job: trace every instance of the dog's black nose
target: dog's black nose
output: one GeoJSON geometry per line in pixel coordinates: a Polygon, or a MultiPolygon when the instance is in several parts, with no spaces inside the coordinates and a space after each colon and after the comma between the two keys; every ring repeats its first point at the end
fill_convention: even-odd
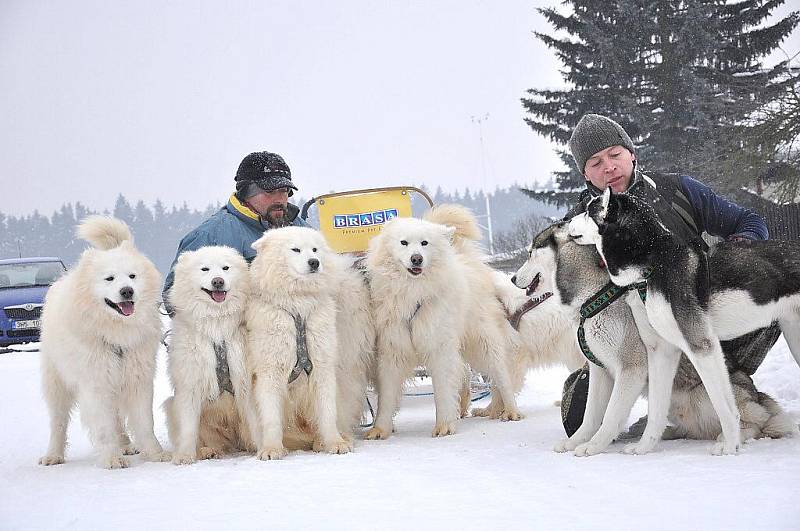
{"type": "Polygon", "coordinates": [[[320,263],[319,260],[315,258],[312,258],[308,260],[308,264],[309,266],[312,271],[316,271],[319,267],[320,263]]]}
{"type": "Polygon", "coordinates": [[[516,284],[516,275],[515,275],[511,277],[511,282],[514,284],[516,284]]]}
{"type": "Polygon", "coordinates": [[[422,255],[418,254],[413,254],[410,259],[413,266],[419,267],[423,263],[423,259],[422,255]]]}
{"type": "Polygon", "coordinates": [[[226,281],[222,278],[220,277],[216,277],[212,279],[211,284],[214,290],[216,291],[220,291],[224,288],[225,282],[226,281]]]}
{"type": "Polygon", "coordinates": [[[134,289],[131,287],[126,286],[126,287],[121,288],[119,292],[121,297],[126,300],[128,300],[132,298],[134,293],[134,289]]]}

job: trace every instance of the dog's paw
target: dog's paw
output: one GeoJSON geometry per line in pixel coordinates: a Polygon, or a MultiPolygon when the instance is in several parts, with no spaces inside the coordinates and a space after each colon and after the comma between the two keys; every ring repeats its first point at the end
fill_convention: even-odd
{"type": "Polygon", "coordinates": [[[185,465],[194,464],[197,460],[196,456],[187,453],[183,453],[175,452],[172,456],[172,463],[176,465],[185,465]]]}
{"type": "Polygon", "coordinates": [[[504,410],[500,416],[500,421],[518,421],[524,418],[524,417],[518,410],[514,409],[515,410],[504,410]]]}
{"type": "Polygon", "coordinates": [[[135,455],[139,453],[139,451],[133,444],[129,442],[129,443],[122,446],[122,451],[123,455],[135,455]]]}
{"type": "Polygon", "coordinates": [[[343,439],[326,444],[324,443],[314,443],[314,450],[320,452],[324,452],[332,454],[344,454],[353,451],[353,444],[343,439]]]}
{"type": "Polygon", "coordinates": [[[580,457],[590,456],[599,454],[603,452],[606,448],[604,445],[597,444],[590,441],[585,443],[584,443],[577,446],[574,451],[574,455],[580,457]]]}
{"type": "Polygon", "coordinates": [[[567,438],[560,441],[555,444],[553,450],[558,453],[564,453],[569,451],[573,451],[578,445],[578,443],[567,438]]]}
{"type": "Polygon", "coordinates": [[[391,432],[388,432],[374,425],[364,436],[365,439],[370,440],[386,440],[391,436],[391,432]]]}
{"type": "Polygon", "coordinates": [[[716,456],[727,455],[737,455],[740,445],[734,442],[732,443],[728,443],[724,441],[721,441],[714,444],[711,449],[711,454],[716,456]]]}
{"type": "Polygon", "coordinates": [[[441,437],[456,434],[455,423],[451,422],[438,422],[432,432],[432,437],[441,437]]]}
{"type": "Polygon", "coordinates": [[[476,407],[471,409],[470,414],[473,417],[488,417],[489,415],[489,409],[488,407],[484,408],[480,408],[476,407]]]}
{"type": "Polygon", "coordinates": [[[128,468],[130,465],[129,460],[121,454],[114,454],[101,458],[100,464],[103,468],[110,469],[115,469],[128,468]]]}
{"type": "Polygon", "coordinates": [[[503,412],[491,404],[484,408],[473,408],[471,411],[471,416],[476,417],[487,417],[492,419],[496,419],[500,418],[503,412]]]}
{"type": "Polygon", "coordinates": [[[256,454],[257,459],[264,461],[269,460],[277,460],[281,459],[287,455],[288,453],[285,447],[281,446],[269,448],[264,448],[258,451],[256,454]]]}
{"type": "Polygon", "coordinates": [[[657,441],[648,440],[648,441],[641,440],[638,442],[626,445],[623,449],[623,453],[630,455],[643,455],[651,452],[656,448],[657,441]]]}
{"type": "Polygon", "coordinates": [[[144,452],[141,454],[143,459],[150,462],[168,462],[172,460],[172,455],[170,452],[161,450],[156,450],[154,451],[144,452]]]}
{"type": "Polygon", "coordinates": [[[39,459],[38,463],[39,465],[48,466],[62,464],[65,462],[63,455],[45,455],[39,459]]]}
{"type": "Polygon", "coordinates": [[[198,449],[198,459],[202,460],[215,459],[219,459],[223,456],[221,451],[211,447],[207,447],[203,446],[198,449]]]}

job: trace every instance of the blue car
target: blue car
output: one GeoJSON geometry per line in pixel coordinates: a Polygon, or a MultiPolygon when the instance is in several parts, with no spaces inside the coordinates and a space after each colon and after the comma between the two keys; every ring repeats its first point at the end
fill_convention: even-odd
{"type": "Polygon", "coordinates": [[[15,344],[39,341],[42,309],[45,295],[50,285],[66,271],[64,264],[58,257],[35,257],[33,258],[6,259],[0,260],[0,321],[0,348],[15,344]]]}

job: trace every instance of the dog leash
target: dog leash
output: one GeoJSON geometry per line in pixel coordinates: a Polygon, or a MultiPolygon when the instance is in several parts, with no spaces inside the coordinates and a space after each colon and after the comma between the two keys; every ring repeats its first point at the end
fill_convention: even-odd
{"type": "Polygon", "coordinates": [[[655,268],[649,265],[643,272],[644,281],[621,287],[610,281],[599,291],[585,302],[580,309],[580,321],[577,332],[577,336],[578,344],[584,356],[591,362],[604,369],[604,366],[591,351],[586,340],[584,325],[586,320],[599,314],[614,302],[631,290],[636,289],[642,302],[646,303],[647,281],[652,274],[655,268]]]}

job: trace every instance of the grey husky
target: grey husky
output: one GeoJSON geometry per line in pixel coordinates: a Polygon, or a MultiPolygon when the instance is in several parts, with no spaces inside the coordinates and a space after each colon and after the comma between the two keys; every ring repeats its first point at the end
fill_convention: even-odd
{"type": "Polygon", "coordinates": [[[639,453],[651,450],[662,436],[667,422],[673,380],[683,351],[696,369],[719,419],[722,434],[712,450],[714,454],[735,454],[741,442],[739,416],[719,340],[731,339],[777,321],[795,359],[800,363],[800,242],[770,241],[722,242],[709,256],[698,246],[684,241],[664,227],[652,206],[627,194],[617,195],[609,190],[588,204],[586,212],[571,219],[568,232],[580,243],[595,246],[607,265],[611,281],[625,287],[646,281],[646,304],[637,303],[631,296],[627,297],[642,338],[648,346],[648,423],[635,451],[639,453]]]}
{"type": "MultiPolygon", "coordinates": [[[[571,437],[556,444],[555,451],[574,451],[578,456],[591,455],[604,451],[624,427],[636,398],[642,393],[647,379],[647,351],[640,338],[632,313],[621,297],[596,316],[587,318],[584,324],[586,341],[592,354],[604,367],[590,362],[589,394],[583,424],[571,437]]],[[[547,228],[536,236],[530,248],[529,258],[513,278],[517,285],[542,298],[553,292],[553,299],[577,329],[580,306],[608,283],[609,278],[594,247],[578,245],[567,233],[567,222],[559,222],[547,228]]],[[[674,386],[669,416],[671,424],[664,432],[664,438],[715,439],[720,433],[719,423],[700,380],[688,359],[682,356],[674,386]]],[[[764,436],[779,437],[798,431],[791,420],[769,396],[758,392],[747,374],[737,372],[731,375],[736,403],[741,415],[742,440],[764,436]]],[[[646,421],[641,418],[623,438],[629,439],[641,435],[646,421]]]]}

